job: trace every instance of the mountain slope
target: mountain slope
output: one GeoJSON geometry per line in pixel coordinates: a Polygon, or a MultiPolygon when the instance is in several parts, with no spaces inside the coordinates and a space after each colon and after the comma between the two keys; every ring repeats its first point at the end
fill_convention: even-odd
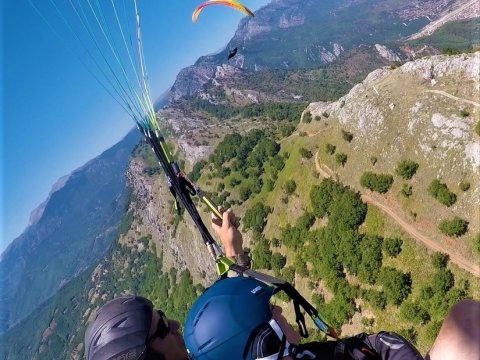
{"type": "MultiPolygon", "coordinates": [[[[411,0],[407,1],[383,0],[368,1],[360,0],[325,1],[319,2],[311,0],[277,0],[258,10],[254,18],[247,18],[242,20],[235,35],[223,51],[218,54],[200,57],[195,64],[182,70],[179,74],[171,90],[170,99],[176,100],[184,96],[190,96],[201,89],[204,84],[216,79],[217,67],[223,64],[250,71],[262,71],[275,69],[296,70],[324,67],[328,70],[329,66],[343,61],[342,69],[347,72],[354,66],[344,59],[354,57],[357,52],[368,54],[371,58],[363,70],[362,78],[372,71],[372,66],[377,68],[389,62],[398,61],[405,57],[400,50],[401,41],[410,35],[416,33],[431,21],[457,8],[463,1],[411,0]],[[231,60],[226,61],[229,50],[235,47],[239,49],[238,54],[231,60]],[[380,46],[388,51],[379,51],[380,46]]],[[[318,78],[311,78],[313,85],[318,78]]]]}
{"type": "Polygon", "coordinates": [[[127,193],[124,174],[133,147],[138,143],[139,137],[136,131],[132,131],[119,143],[71,174],[65,184],[57,191],[52,193],[42,212],[42,216],[6,249],[0,261],[0,281],[2,292],[0,307],[0,328],[3,332],[9,327],[28,315],[41,303],[56,292],[64,284],[83,270],[95,263],[105,252],[114,237],[124,210],[124,204],[127,193]]]}
{"type": "MultiPolygon", "coordinates": [[[[336,125],[336,129],[340,128],[353,134],[353,140],[348,145],[330,130],[318,135],[318,139],[329,138],[331,143],[337,146],[337,151],[348,154],[348,162],[343,168],[323,151],[319,152],[320,160],[333,169],[340,179],[361,189],[360,176],[365,171],[395,174],[395,170],[401,160],[409,159],[420,165],[413,179],[407,181],[396,175],[390,196],[383,200],[394,204],[407,219],[412,219],[422,226],[417,229],[432,237],[452,253],[474,262],[470,242],[471,236],[480,231],[480,195],[479,191],[480,161],[479,137],[474,131],[480,109],[478,98],[478,63],[480,56],[478,52],[474,54],[451,56],[438,56],[407,63],[396,70],[382,69],[371,73],[364,82],[354,87],[350,93],[333,103],[311,103],[308,108],[311,114],[336,125]],[[469,234],[454,240],[439,234],[437,227],[440,220],[459,216],[469,222],[469,234]],[[440,203],[431,196],[428,189],[433,179],[440,179],[456,196],[456,202],[448,207],[440,203]],[[403,186],[410,186],[414,193],[406,197],[401,195],[403,186]],[[471,189],[464,191],[460,189],[461,182],[468,182],[471,189]],[[371,164],[371,156],[376,158],[375,165],[371,164]]],[[[306,125],[310,133],[322,127],[318,123],[306,125]]]]}

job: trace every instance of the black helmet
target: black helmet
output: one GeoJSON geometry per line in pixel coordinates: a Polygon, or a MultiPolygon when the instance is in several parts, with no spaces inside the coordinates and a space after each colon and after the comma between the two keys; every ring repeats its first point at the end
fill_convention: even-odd
{"type": "Polygon", "coordinates": [[[139,296],[128,295],[120,297],[110,301],[98,310],[95,319],[88,327],[85,334],[85,340],[86,356],[87,360],[133,359],[137,360],[143,358],[147,351],[146,341],[149,334],[152,318],[153,305],[149,300],[139,296]]]}

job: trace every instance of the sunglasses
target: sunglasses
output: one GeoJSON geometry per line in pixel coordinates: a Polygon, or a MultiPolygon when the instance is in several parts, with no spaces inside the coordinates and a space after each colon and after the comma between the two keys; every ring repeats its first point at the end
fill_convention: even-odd
{"type": "Polygon", "coordinates": [[[170,330],[169,320],[161,310],[156,310],[156,311],[160,318],[158,322],[157,327],[153,335],[148,338],[146,342],[149,342],[154,339],[157,338],[163,339],[164,338],[169,334],[170,330]]]}

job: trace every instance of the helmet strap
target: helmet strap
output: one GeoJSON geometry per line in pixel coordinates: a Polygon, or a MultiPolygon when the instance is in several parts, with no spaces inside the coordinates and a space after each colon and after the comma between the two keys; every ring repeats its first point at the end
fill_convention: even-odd
{"type": "Polygon", "coordinates": [[[285,335],[276,321],[273,318],[268,322],[271,328],[275,333],[277,337],[281,340],[281,345],[279,351],[276,353],[265,357],[259,358],[254,359],[256,360],[280,360],[286,356],[291,355],[291,349],[295,348],[287,340],[285,335]]]}

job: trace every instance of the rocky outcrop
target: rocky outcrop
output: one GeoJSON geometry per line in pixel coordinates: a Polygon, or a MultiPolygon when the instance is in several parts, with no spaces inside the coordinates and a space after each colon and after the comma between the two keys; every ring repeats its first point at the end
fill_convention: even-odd
{"type": "MultiPolygon", "coordinates": [[[[346,95],[337,101],[329,103],[322,102],[310,104],[308,108],[313,116],[328,117],[328,121],[335,118],[346,128],[355,133],[356,137],[352,144],[357,150],[366,152],[370,149],[378,149],[385,142],[389,142],[391,148],[382,156],[389,156],[389,163],[396,163],[398,157],[409,149],[415,149],[416,154],[427,164],[434,164],[440,177],[451,177],[452,182],[457,183],[459,174],[471,174],[472,179],[480,177],[480,148],[478,137],[473,130],[480,112],[480,104],[478,98],[480,75],[480,52],[473,54],[464,54],[456,56],[435,56],[407,63],[396,69],[385,68],[374,71],[362,83],[357,85],[346,95]],[[402,138],[401,142],[396,141],[397,138],[402,138]],[[397,134],[389,141],[392,134],[397,134]]],[[[471,209],[480,204],[478,192],[465,199],[471,209]]]]}
{"type": "Polygon", "coordinates": [[[198,64],[190,66],[181,70],[177,76],[176,80],[170,91],[170,95],[169,97],[170,101],[179,99],[186,96],[190,96],[196,93],[202,89],[203,85],[210,81],[214,76],[217,66],[216,64],[204,61],[198,64]]]}
{"type": "Polygon", "coordinates": [[[401,60],[399,56],[391,50],[386,47],[386,46],[378,44],[375,44],[375,47],[380,56],[388,61],[393,62],[400,62],[401,60]]]}

